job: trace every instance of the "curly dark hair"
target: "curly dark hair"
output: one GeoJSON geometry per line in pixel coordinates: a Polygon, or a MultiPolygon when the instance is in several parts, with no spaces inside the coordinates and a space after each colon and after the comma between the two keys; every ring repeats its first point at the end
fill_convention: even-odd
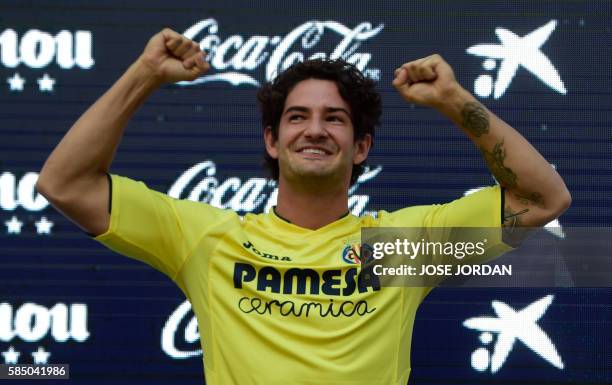
{"type": "MultiPolygon", "coordinates": [[[[287,96],[296,85],[303,80],[311,79],[329,80],[335,82],[340,95],[350,107],[355,141],[364,138],[366,134],[370,134],[373,140],[376,126],[380,125],[381,107],[381,96],[375,89],[375,82],[365,77],[355,66],[341,59],[329,60],[316,59],[297,63],[293,65],[281,73],[271,82],[266,83],[258,92],[257,97],[262,115],[262,125],[264,129],[270,125],[274,139],[278,138],[279,125],[287,96]]],[[[264,149],[264,157],[265,165],[274,180],[278,181],[279,175],[279,167],[278,160],[273,158],[264,149]]],[[[353,166],[350,183],[352,186],[364,171],[366,161],[353,166]]]]}

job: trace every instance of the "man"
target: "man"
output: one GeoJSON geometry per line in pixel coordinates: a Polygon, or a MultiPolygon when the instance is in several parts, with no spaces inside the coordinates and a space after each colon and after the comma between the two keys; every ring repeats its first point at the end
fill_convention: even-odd
{"type": "Polygon", "coordinates": [[[416,309],[428,291],[424,288],[381,288],[377,282],[340,258],[343,247],[359,241],[360,229],[367,226],[502,226],[541,226],[559,215],[570,205],[570,196],[560,176],[522,136],[488,111],[455,81],[452,69],[437,55],[406,63],[396,70],[393,84],[406,101],[436,108],[461,127],[480,149],[500,184],[444,205],[413,207],[390,213],[380,211],[378,217],[358,218],[348,213],[348,190],[370,148],[381,105],[370,83],[351,66],[339,63],[311,62],[291,68],[260,92],[264,125],[264,139],[269,161],[278,167],[278,203],[272,213],[239,217],[234,213],[197,202],[173,199],[138,182],[107,173],[127,121],[151,92],[162,84],[195,79],[209,68],[198,45],[167,28],[151,38],[141,56],[123,76],[75,123],[50,156],[40,173],[37,188],[58,210],[110,248],[143,261],[168,275],[185,292],[198,319],[207,382],[211,384],[406,384],[410,373],[410,342],[416,309]]]}

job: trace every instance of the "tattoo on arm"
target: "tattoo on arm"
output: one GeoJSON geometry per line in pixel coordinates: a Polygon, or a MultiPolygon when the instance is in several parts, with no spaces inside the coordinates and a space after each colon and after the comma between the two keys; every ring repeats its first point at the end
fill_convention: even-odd
{"type": "MultiPolygon", "coordinates": [[[[511,189],[515,189],[518,187],[517,180],[517,176],[511,168],[507,167],[504,163],[506,157],[506,153],[503,146],[504,140],[502,139],[501,141],[495,144],[492,151],[488,151],[483,148],[480,149],[486,162],[490,170],[498,182],[504,187],[511,189]]],[[[513,192],[515,198],[522,204],[529,207],[531,205],[542,208],[544,205],[544,198],[542,194],[536,191],[528,193],[527,192],[513,192]]],[[[515,215],[522,214],[530,210],[526,209],[515,215]]]]}
{"type": "Polygon", "coordinates": [[[481,151],[488,165],[490,170],[499,183],[504,187],[509,188],[517,188],[517,175],[508,167],[504,165],[504,160],[506,156],[503,146],[503,138],[501,141],[495,144],[493,150],[490,152],[481,147],[481,151]]]}
{"type": "Polygon", "coordinates": [[[523,204],[528,205],[532,204],[538,207],[543,207],[544,205],[544,199],[542,195],[538,192],[534,192],[526,194],[520,193],[514,193],[514,196],[523,204]]]}
{"type": "Polygon", "coordinates": [[[511,208],[507,205],[504,210],[504,226],[513,228],[520,225],[521,224],[520,215],[527,213],[530,210],[526,208],[518,212],[513,212],[511,208]]]}
{"type": "Polygon", "coordinates": [[[461,112],[463,120],[463,127],[467,129],[470,133],[477,137],[478,137],[489,132],[489,118],[488,114],[485,109],[480,103],[474,102],[467,102],[464,106],[461,112]]]}
{"type": "Polygon", "coordinates": [[[504,209],[504,218],[502,234],[502,239],[504,243],[513,247],[518,247],[534,230],[534,228],[524,227],[521,219],[521,215],[526,213],[530,210],[526,208],[515,213],[508,205],[504,209]]]}

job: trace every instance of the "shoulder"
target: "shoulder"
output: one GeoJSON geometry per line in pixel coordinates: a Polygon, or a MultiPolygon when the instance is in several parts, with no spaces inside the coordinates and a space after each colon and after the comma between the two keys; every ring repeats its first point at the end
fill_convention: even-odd
{"type": "Polygon", "coordinates": [[[211,224],[218,223],[234,218],[238,218],[237,214],[231,210],[227,210],[218,208],[206,203],[187,199],[181,199],[148,187],[143,181],[135,180],[124,176],[112,175],[112,198],[111,200],[113,209],[119,209],[123,212],[132,208],[139,208],[154,213],[158,219],[175,217],[181,221],[185,222],[196,223],[206,222],[211,224]]]}
{"type": "Polygon", "coordinates": [[[379,211],[371,226],[389,227],[398,226],[407,227],[464,226],[468,224],[472,226],[495,227],[501,224],[502,191],[500,185],[495,185],[474,190],[466,195],[447,203],[415,206],[411,206],[391,212],[379,211]]]}
{"type": "Polygon", "coordinates": [[[435,204],[433,205],[428,205],[410,206],[391,212],[383,210],[378,211],[375,217],[371,216],[366,216],[361,219],[364,226],[377,227],[382,227],[403,226],[407,227],[416,226],[423,226],[428,214],[441,205],[435,204]]]}

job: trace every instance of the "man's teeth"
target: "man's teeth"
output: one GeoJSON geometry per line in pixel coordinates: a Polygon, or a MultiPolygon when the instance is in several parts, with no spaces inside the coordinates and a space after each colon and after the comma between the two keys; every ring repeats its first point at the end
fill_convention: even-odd
{"type": "Polygon", "coordinates": [[[321,150],[315,149],[305,149],[301,152],[307,153],[323,155],[325,155],[325,152],[321,150]]]}

